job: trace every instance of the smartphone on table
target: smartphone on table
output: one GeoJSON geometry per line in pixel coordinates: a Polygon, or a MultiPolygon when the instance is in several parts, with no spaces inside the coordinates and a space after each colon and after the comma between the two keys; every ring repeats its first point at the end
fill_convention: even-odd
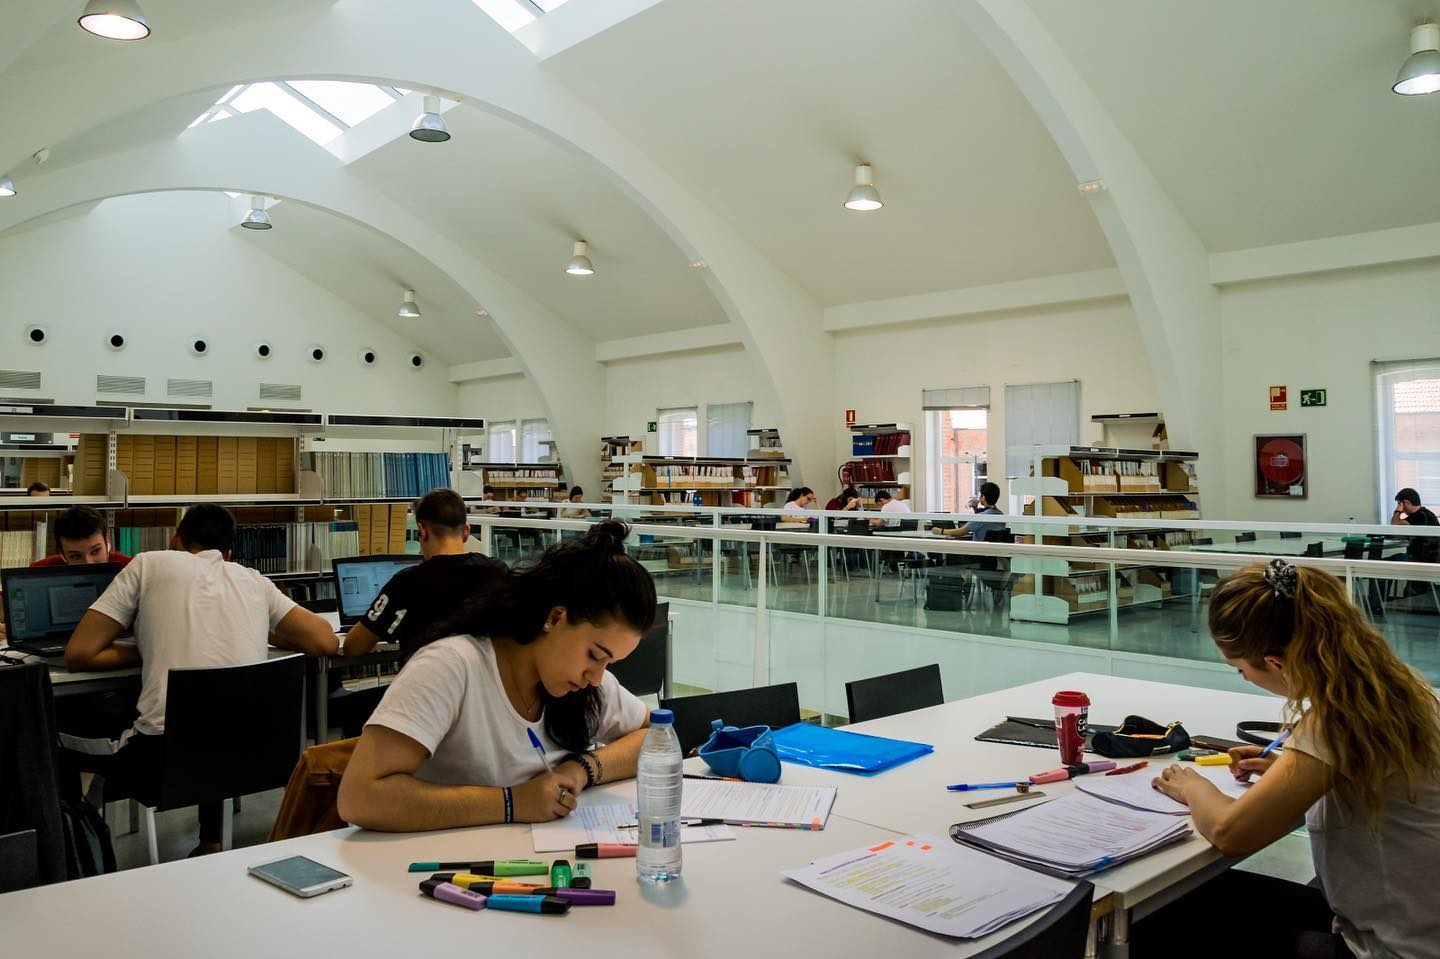
{"type": "Polygon", "coordinates": [[[299,897],[307,898],[352,885],[351,877],[339,871],[303,856],[294,856],[284,859],[249,867],[248,872],[258,878],[277,886],[299,897]]]}

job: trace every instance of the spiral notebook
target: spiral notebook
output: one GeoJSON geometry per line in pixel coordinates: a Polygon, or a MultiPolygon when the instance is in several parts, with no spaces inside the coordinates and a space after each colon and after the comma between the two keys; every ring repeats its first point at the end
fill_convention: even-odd
{"type": "Polygon", "coordinates": [[[1189,837],[1193,833],[1186,818],[1137,809],[1078,793],[1012,813],[976,822],[958,823],[951,827],[950,836],[957,842],[978,848],[1010,861],[1063,878],[1078,878],[1091,875],[1189,837]]]}

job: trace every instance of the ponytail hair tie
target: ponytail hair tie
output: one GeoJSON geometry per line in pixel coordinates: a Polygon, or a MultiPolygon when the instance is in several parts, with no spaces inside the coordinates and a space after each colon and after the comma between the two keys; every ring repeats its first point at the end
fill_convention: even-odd
{"type": "Polygon", "coordinates": [[[1274,558],[1267,564],[1264,575],[1266,582],[1271,588],[1275,596],[1290,600],[1294,600],[1298,578],[1298,571],[1296,567],[1279,558],[1274,558]]]}

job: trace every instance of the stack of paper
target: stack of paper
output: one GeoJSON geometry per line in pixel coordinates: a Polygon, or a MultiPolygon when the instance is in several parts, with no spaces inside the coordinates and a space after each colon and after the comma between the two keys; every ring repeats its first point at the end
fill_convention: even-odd
{"type": "MultiPolygon", "coordinates": [[[[586,805],[582,802],[569,817],[532,825],[532,843],[537,853],[573,850],[576,846],[587,843],[638,844],[638,829],[625,826],[637,822],[637,807],[635,803],[586,805]]],[[[726,825],[686,825],[680,831],[682,842],[687,843],[732,840],[734,832],[726,825]]]]}
{"type": "MultiPolygon", "coordinates": [[[[1074,780],[1077,789],[1092,796],[1135,809],[1173,815],[1187,815],[1190,809],[1184,804],[1172,799],[1152,786],[1155,775],[1147,770],[1118,776],[1093,775],[1081,776],[1074,780]]],[[[1250,784],[1236,781],[1228,766],[1209,766],[1205,767],[1193,767],[1196,772],[1216,785],[1223,794],[1238,799],[1250,788],[1250,784]]]]}
{"type": "Polygon", "coordinates": [[[1070,890],[1070,885],[932,836],[919,835],[817,860],[808,867],[784,872],[785,877],[844,903],[936,933],[959,938],[977,938],[1061,900],[1070,890]]]}
{"type": "Polygon", "coordinates": [[[952,838],[1029,867],[1065,877],[1082,877],[1100,871],[1188,837],[1192,833],[1186,819],[1147,812],[1077,793],[1012,814],[976,823],[964,823],[951,826],[952,838]]]}
{"type": "Polygon", "coordinates": [[[731,780],[686,779],[682,795],[682,816],[703,819],[717,819],[731,824],[798,828],[818,830],[825,828],[836,795],[836,787],[811,787],[756,783],[731,780]]]}

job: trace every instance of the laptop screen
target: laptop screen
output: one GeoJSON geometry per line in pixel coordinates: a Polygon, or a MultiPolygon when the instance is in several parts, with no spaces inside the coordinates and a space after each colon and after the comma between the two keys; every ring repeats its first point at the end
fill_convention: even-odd
{"type": "Polygon", "coordinates": [[[393,575],[403,569],[421,562],[423,557],[416,555],[380,555],[337,559],[333,563],[339,619],[342,626],[350,625],[362,618],[380,590],[393,575]]]}
{"type": "Polygon", "coordinates": [[[6,629],[11,643],[31,643],[45,640],[66,639],[93,602],[105,591],[122,568],[117,564],[85,564],[81,565],[4,570],[0,576],[3,580],[6,629]]]}

